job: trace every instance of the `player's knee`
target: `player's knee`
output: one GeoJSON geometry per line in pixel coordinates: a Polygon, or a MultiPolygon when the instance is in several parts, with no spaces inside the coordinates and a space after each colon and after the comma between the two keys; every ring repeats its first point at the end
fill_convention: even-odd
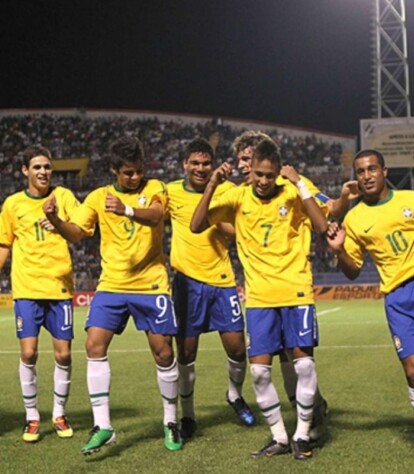
{"type": "Polygon", "coordinates": [[[69,350],[67,351],[61,351],[57,353],[55,351],[55,359],[56,363],[62,366],[67,366],[71,365],[72,360],[71,359],[71,351],[69,350]]]}
{"type": "Polygon", "coordinates": [[[251,364],[250,368],[251,376],[252,374],[253,383],[255,386],[259,386],[268,385],[271,381],[271,367],[269,366],[258,364],[251,364]]]}
{"type": "Polygon", "coordinates": [[[303,357],[294,360],[294,364],[295,370],[299,378],[300,377],[309,377],[315,370],[315,363],[313,358],[311,357],[303,357]]]}
{"type": "Polygon", "coordinates": [[[38,357],[38,353],[37,349],[33,348],[25,348],[21,350],[21,352],[20,357],[23,363],[27,365],[35,365],[37,361],[38,357]]]}
{"type": "Polygon", "coordinates": [[[94,340],[88,338],[85,343],[85,347],[87,355],[88,358],[95,359],[101,358],[106,356],[107,350],[107,349],[106,345],[98,343],[94,340]]]}

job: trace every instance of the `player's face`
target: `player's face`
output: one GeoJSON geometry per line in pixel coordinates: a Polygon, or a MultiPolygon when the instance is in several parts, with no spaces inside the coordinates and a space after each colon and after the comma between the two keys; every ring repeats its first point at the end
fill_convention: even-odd
{"type": "Polygon", "coordinates": [[[253,160],[252,165],[251,177],[252,181],[252,185],[257,195],[262,198],[266,198],[272,195],[275,189],[276,185],[275,181],[280,171],[280,166],[273,163],[266,159],[261,161],[253,160]]]}
{"type": "Polygon", "coordinates": [[[52,172],[52,164],[48,157],[42,155],[32,157],[29,163],[29,167],[22,165],[22,171],[24,175],[28,178],[28,190],[31,195],[36,196],[42,196],[46,194],[49,190],[52,172]]]}
{"type": "Polygon", "coordinates": [[[188,159],[184,161],[184,168],[186,172],[187,176],[187,186],[191,189],[198,191],[203,191],[205,188],[211,176],[213,170],[212,157],[207,153],[200,153],[191,153],[188,159]]]}
{"type": "Polygon", "coordinates": [[[252,146],[249,146],[239,152],[236,157],[237,159],[237,168],[243,176],[244,180],[247,184],[250,184],[252,180],[251,178],[252,160],[254,150],[252,146]]]}
{"type": "Polygon", "coordinates": [[[356,178],[358,182],[358,186],[364,198],[369,201],[374,201],[382,199],[386,197],[388,190],[385,179],[387,175],[387,168],[380,165],[376,156],[372,154],[371,156],[359,158],[354,162],[354,169],[356,178]]]}
{"type": "Polygon", "coordinates": [[[118,170],[112,169],[113,174],[116,176],[116,183],[119,188],[125,191],[134,191],[138,189],[141,183],[143,176],[143,171],[140,165],[133,163],[124,163],[118,170]]]}

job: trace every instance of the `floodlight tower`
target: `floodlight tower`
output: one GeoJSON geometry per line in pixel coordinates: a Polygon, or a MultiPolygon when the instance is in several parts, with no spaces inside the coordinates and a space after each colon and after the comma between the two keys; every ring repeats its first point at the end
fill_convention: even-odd
{"type": "Polygon", "coordinates": [[[409,69],[408,65],[405,0],[374,0],[374,15],[372,32],[373,64],[371,87],[372,97],[371,110],[373,118],[399,117],[410,117],[411,113],[409,89],[409,69]]]}

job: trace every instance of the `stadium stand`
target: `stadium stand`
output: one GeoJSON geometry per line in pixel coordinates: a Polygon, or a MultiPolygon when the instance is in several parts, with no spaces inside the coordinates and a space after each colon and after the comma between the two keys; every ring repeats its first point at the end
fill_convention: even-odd
{"type": "MultiPolygon", "coordinates": [[[[236,128],[215,119],[192,123],[178,119],[151,117],[131,117],[106,113],[99,116],[88,116],[80,111],[65,115],[44,113],[9,115],[0,117],[0,170],[1,176],[0,205],[9,194],[23,189],[24,183],[20,172],[22,152],[28,145],[41,144],[50,149],[55,160],[71,160],[88,158],[88,165],[85,173],[80,173],[76,170],[55,170],[54,183],[70,188],[81,201],[92,189],[110,182],[109,164],[107,153],[109,144],[118,137],[125,134],[138,135],[145,145],[148,159],[147,175],[168,182],[182,177],[181,155],[185,144],[197,136],[205,137],[215,146],[217,165],[225,160],[234,162],[231,152],[231,142],[245,129],[236,128]]],[[[342,147],[340,143],[324,141],[315,134],[292,135],[273,129],[267,130],[263,126],[263,131],[269,134],[281,147],[283,160],[295,166],[300,173],[308,177],[326,194],[332,197],[339,196],[342,183],[346,180],[341,163],[342,147]]],[[[91,239],[87,239],[72,247],[76,290],[94,290],[100,272],[99,257],[99,232],[91,239]]],[[[343,281],[323,240],[319,238],[313,241],[312,256],[316,284],[334,280],[343,281]]],[[[5,268],[0,281],[2,292],[10,292],[9,269],[5,268]]],[[[234,248],[232,254],[238,284],[242,286],[243,276],[234,248]]],[[[371,266],[367,269],[362,277],[364,281],[375,282],[377,277],[371,266]]],[[[168,255],[171,228],[167,222],[166,229],[165,250],[168,255]]],[[[238,181],[237,173],[233,180],[238,181]]]]}

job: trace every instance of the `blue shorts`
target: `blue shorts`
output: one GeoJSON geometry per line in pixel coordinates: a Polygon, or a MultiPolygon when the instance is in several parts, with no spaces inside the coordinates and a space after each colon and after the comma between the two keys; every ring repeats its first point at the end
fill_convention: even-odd
{"type": "Polygon", "coordinates": [[[74,339],[73,323],[73,307],[71,299],[63,300],[40,300],[16,299],[14,302],[14,307],[16,327],[16,334],[19,339],[30,337],[38,337],[42,325],[55,339],[68,340],[74,339]]]}
{"type": "Polygon", "coordinates": [[[291,349],[295,347],[314,347],[318,345],[318,331],[315,305],[298,306],[274,308],[248,308],[246,311],[247,333],[247,349],[249,357],[267,354],[274,354],[286,349],[291,349]]]}
{"type": "Polygon", "coordinates": [[[181,273],[177,272],[174,278],[173,293],[174,304],[179,324],[179,333],[181,337],[196,337],[203,333],[212,331],[229,332],[240,332],[244,330],[244,321],[236,287],[223,288],[209,285],[190,278],[181,273]]]}
{"type": "Polygon", "coordinates": [[[402,360],[409,356],[414,355],[414,278],[406,282],[385,296],[385,310],[388,324],[394,344],[398,357],[402,360]]]}
{"type": "Polygon", "coordinates": [[[121,334],[124,330],[131,315],[134,320],[135,325],[138,330],[149,331],[154,334],[173,335],[177,334],[177,325],[173,305],[169,294],[155,294],[117,293],[97,291],[93,299],[87,317],[85,324],[85,329],[92,327],[100,327],[111,331],[117,334],[121,334]]]}

